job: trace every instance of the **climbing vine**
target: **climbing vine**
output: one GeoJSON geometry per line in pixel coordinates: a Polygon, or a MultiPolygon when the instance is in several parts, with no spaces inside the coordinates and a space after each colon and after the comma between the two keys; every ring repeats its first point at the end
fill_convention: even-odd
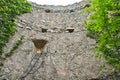
{"type": "Polygon", "coordinates": [[[31,4],[28,2],[26,1],[28,0],[0,0],[0,60],[3,53],[3,50],[6,45],[6,44],[9,40],[11,37],[12,36],[13,36],[16,30],[16,24],[14,23],[14,19],[19,15],[23,14],[24,13],[31,12],[31,7],[30,9],[31,4]]]}
{"type": "Polygon", "coordinates": [[[100,57],[105,57],[106,61],[106,63],[108,63],[112,65],[115,69],[120,69],[120,0],[91,0],[91,5],[90,9],[91,13],[90,14],[89,20],[86,26],[87,29],[89,34],[94,34],[95,36],[96,41],[97,39],[98,44],[95,50],[96,55],[100,57]]]}

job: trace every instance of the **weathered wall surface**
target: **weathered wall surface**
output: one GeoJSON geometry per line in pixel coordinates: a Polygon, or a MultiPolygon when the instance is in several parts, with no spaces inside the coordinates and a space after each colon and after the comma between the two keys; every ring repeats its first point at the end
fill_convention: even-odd
{"type": "Polygon", "coordinates": [[[7,45],[6,49],[5,50],[6,52],[11,48],[13,43],[21,36],[19,35],[25,35],[25,39],[23,44],[16,50],[14,55],[8,58],[5,62],[4,66],[3,71],[6,75],[1,76],[7,79],[8,77],[8,80],[55,80],[88,80],[92,78],[95,78],[107,72],[107,70],[103,70],[103,72],[99,72],[98,70],[100,66],[104,61],[104,59],[96,59],[94,55],[93,54],[93,50],[96,45],[96,41],[87,37],[85,28],[83,24],[85,19],[87,19],[88,13],[84,14],[82,14],[83,7],[84,7],[86,3],[84,2],[80,2],[82,3],[78,3],[71,5],[63,7],[61,6],[57,7],[53,6],[39,6],[35,4],[34,3],[33,11],[32,13],[28,13],[23,15],[16,20],[17,25],[18,25],[16,34],[14,36],[7,45]],[[36,54],[34,49],[34,45],[30,39],[28,38],[33,34],[35,34],[34,37],[40,39],[47,39],[48,43],[43,53],[41,54],[36,54]],[[68,30],[70,29],[74,29],[74,31],[70,33],[68,30]],[[43,29],[44,29],[48,30],[44,32],[43,29]]]}

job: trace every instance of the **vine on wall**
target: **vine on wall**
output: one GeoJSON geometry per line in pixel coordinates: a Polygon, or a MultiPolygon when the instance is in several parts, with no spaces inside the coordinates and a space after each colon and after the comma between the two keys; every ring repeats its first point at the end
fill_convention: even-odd
{"type": "Polygon", "coordinates": [[[19,15],[20,15],[24,13],[31,12],[31,3],[27,2],[27,0],[0,0],[0,59],[1,61],[1,57],[4,52],[3,51],[3,50],[6,45],[6,44],[9,40],[15,33],[16,29],[16,24],[14,23],[14,19],[19,15]]]}
{"type": "Polygon", "coordinates": [[[89,18],[89,20],[86,26],[86,27],[88,31],[88,33],[94,34],[96,41],[97,39],[98,45],[95,50],[96,55],[100,57],[101,57],[101,56],[106,58],[106,63],[108,63],[112,65],[115,69],[120,69],[120,0],[92,0],[91,2],[91,6],[90,8],[91,14],[89,18]]]}

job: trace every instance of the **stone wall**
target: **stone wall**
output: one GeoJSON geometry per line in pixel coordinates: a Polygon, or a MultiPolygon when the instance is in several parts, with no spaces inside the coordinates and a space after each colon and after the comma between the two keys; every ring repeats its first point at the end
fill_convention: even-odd
{"type": "Polygon", "coordinates": [[[84,26],[84,22],[87,18],[89,14],[90,13],[87,13],[83,14],[82,11],[86,4],[89,4],[83,1],[82,2],[73,4],[74,5],[62,6],[55,6],[41,5],[33,4],[33,9],[32,13],[28,13],[21,16],[17,19],[16,20],[17,28],[17,32],[9,42],[6,47],[4,52],[8,52],[11,47],[12,47],[14,42],[21,36],[19,35],[25,35],[25,39],[23,43],[15,52],[12,56],[6,59],[4,66],[2,70],[2,74],[6,74],[1,76],[0,78],[2,79],[4,78],[8,80],[89,80],[92,78],[96,78],[107,73],[108,71],[108,66],[107,69],[100,72],[98,70],[100,66],[104,63],[104,59],[100,59],[96,58],[93,54],[93,50],[96,45],[96,41],[87,37],[86,34],[86,30],[84,26]],[[30,39],[31,34],[36,39],[43,39],[48,40],[48,44],[46,46],[44,50],[41,54],[36,54],[34,48],[35,48],[33,43],[30,39]]]}

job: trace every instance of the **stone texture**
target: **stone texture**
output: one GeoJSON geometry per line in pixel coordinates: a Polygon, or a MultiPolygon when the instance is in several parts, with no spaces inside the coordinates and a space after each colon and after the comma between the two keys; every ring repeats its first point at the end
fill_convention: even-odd
{"type": "Polygon", "coordinates": [[[98,77],[102,74],[103,75],[107,73],[109,69],[108,67],[100,73],[98,70],[100,66],[100,65],[104,63],[104,59],[100,59],[96,58],[93,54],[93,50],[96,45],[96,41],[87,37],[86,34],[86,30],[83,24],[84,24],[84,20],[86,20],[89,13],[83,14],[82,15],[82,11],[86,3],[83,0],[82,2],[73,4],[74,5],[62,6],[55,6],[41,5],[33,4],[33,9],[32,13],[28,13],[21,16],[17,19],[16,20],[17,25],[18,25],[16,34],[13,37],[9,42],[6,47],[5,50],[7,53],[13,44],[20,36],[21,35],[25,35],[25,39],[23,44],[15,51],[14,55],[13,55],[6,60],[2,71],[6,73],[9,72],[9,73],[1,77],[4,78],[8,78],[8,80],[20,80],[21,76],[25,75],[27,68],[32,67],[32,63],[34,66],[32,70],[31,69],[31,74],[29,74],[22,80],[89,80],[90,78],[94,78],[98,77]],[[35,37],[39,39],[47,39],[48,43],[43,53],[39,56],[41,54],[36,54],[34,50],[34,45],[30,39],[28,38],[33,34],[35,34],[34,38],[35,37]],[[75,29],[72,33],[65,31],[69,28],[75,29]],[[43,33],[41,28],[47,29],[47,32],[43,33]],[[50,10],[49,13],[46,13],[45,10],[48,10],[46,9],[50,10]],[[40,57],[36,57],[34,59],[32,58],[36,55],[40,57]],[[36,64],[34,64],[34,63],[36,59],[36,64]],[[31,65],[30,67],[30,63],[31,61],[31,65]],[[74,11],[69,11],[72,10],[74,11]]]}

